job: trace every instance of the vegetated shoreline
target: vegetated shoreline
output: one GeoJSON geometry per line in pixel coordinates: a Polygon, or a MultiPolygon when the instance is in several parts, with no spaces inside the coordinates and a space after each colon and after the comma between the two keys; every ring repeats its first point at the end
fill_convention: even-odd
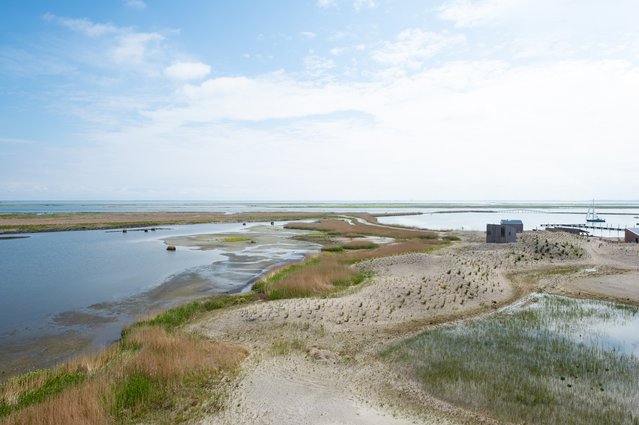
{"type": "MultiPolygon", "coordinates": [[[[630,267],[637,253],[619,244],[590,241],[567,235],[529,232],[521,242],[500,246],[483,245],[481,232],[462,232],[462,242],[437,254],[412,253],[367,260],[355,267],[362,272],[371,273],[365,282],[344,288],[336,294],[267,301],[257,293],[245,294],[226,309],[228,301],[211,301],[213,308],[206,307],[207,301],[193,303],[169,311],[150,322],[167,323],[182,332],[247,348],[250,356],[241,364],[242,374],[231,378],[224,390],[229,392],[216,411],[204,412],[198,423],[258,423],[256,415],[264,414],[266,423],[295,424],[295,416],[287,417],[272,408],[279,405],[286,413],[302,408],[310,422],[345,418],[348,423],[471,423],[499,423],[485,414],[466,410],[433,398],[405,377],[395,376],[393,370],[378,359],[378,352],[390,344],[444,323],[479,317],[534,290],[568,295],[609,297],[625,302],[639,302],[639,289],[632,293],[621,293],[614,287],[596,287],[601,293],[591,292],[587,276],[576,273],[555,272],[558,267],[624,267],[625,273],[636,274],[638,267],[630,267]],[[543,240],[535,244],[531,238],[538,235],[550,242],[547,250],[543,240]],[[265,391],[276,387],[282,391],[265,391]],[[299,385],[300,379],[310,385],[299,385]]],[[[607,270],[595,273],[603,277],[607,270]]]]}
{"type": "Polygon", "coordinates": [[[304,220],[338,217],[345,215],[364,218],[375,223],[376,217],[389,216],[415,215],[422,213],[410,212],[404,212],[373,214],[359,212],[349,213],[314,212],[284,212],[257,212],[228,214],[223,212],[129,212],[107,213],[103,212],[89,213],[84,212],[47,214],[21,213],[0,214],[0,234],[11,234],[49,232],[92,230],[127,229],[166,225],[180,225],[214,223],[258,222],[304,220]]]}

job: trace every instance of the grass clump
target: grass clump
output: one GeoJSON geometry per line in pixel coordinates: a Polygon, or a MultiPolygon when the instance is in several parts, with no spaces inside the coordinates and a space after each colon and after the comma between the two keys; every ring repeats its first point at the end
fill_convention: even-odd
{"type": "Polygon", "coordinates": [[[262,292],[270,300],[300,297],[306,297],[318,294],[326,293],[354,284],[359,283],[364,279],[357,279],[358,272],[340,261],[338,257],[330,254],[326,254],[314,258],[305,263],[286,268],[268,278],[254,288],[262,292]]]}
{"type": "Polygon", "coordinates": [[[49,397],[58,394],[67,388],[80,383],[85,379],[86,373],[81,370],[72,370],[67,367],[60,367],[50,370],[39,370],[30,372],[12,379],[3,385],[0,394],[0,417],[8,415],[13,412],[43,401],[49,397]]]}
{"type": "Polygon", "coordinates": [[[639,359],[635,356],[606,345],[606,336],[593,335],[589,341],[583,336],[589,333],[586,323],[593,323],[594,327],[616,320],[632,320],[639,312],[637,308],[619,307],[612,303],[583,301],[551,296],[538,296],[531,306],[512,311],[505,311],[487,319],[428,331],[394,346],[383,355],[423,385],[424,390],[435,396],[468,409],[487,412],[498,419],[509,423],[578,424],[636,424],[639,418],[639,405],[635,402],[639,397],[639,359]]]}
{"type": "Polygon", "coordinates": [[[155,405],[162,398],[160,390],[155,382],[145,375],[140,373],[135,373],[125,377],[116,387],[115,392],[114,410],[116,415],[123,416],[137,416],[151,405],[155,405]]]}
{"type": "Polygon", "coordinates": [[[308,348],[305,342],[297,338],[292,339],[284,339],[276,340],[271,346],[271,351],[274,355],[283,356],[287,355],[294,352],[307,352],[308,348]]]}
{"type": "Polygon", "coordinates": [[[223,240],[223,242],[227,243],[242,242],[247,242],[251,241],[251,239],[247,237],[239,236],[232,236],[230,237],[225,237],[223,240]]]}
{"type": "Polygon", "coordinates": [[[248,354],[244,348],[234,345],[211,341],[182,333],[178,327],[200,312],[207,311],[240,302],[246,302],[250,297],[233,297],[218,297],[175,308],[153,319],[134,325],[125,332],[120,342],[99,355],[78,360],[54,369],[34,372],[13,378],[0,386],[0,422],[8,424],[35,424],[64,425],[127,423],[176,423],[190,420],[201,411],[196,408],[206,403],[206,411],[220,410],[226,395],[221,381],[235,374],[236,366],[248,354]]]}
{"type": "Polygon", "coordinates": [[[342,245],[343,248],[347,250],[371,249],[374,249],[379,247],[379,245],[373,242],[367,240],[359,241],[356,240],[342,245]]]}
{"type": "Polygon", "coordinates": [[[168,310],[146,321],[135,323],[133,327],[145,325],[160,326],[168,330],[174,329],[184,324],[193,319],[196,315],[234,305],[244,304],[257,299],[254,293],[250,293],[243,295],[230,295],[210,297],[209,299],[194,301],[168,310]]]}

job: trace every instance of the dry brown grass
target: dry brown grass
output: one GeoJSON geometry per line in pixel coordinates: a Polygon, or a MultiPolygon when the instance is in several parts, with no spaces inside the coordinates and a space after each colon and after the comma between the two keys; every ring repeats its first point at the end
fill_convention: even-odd
{"type": "Polygon", "coordinates": [[[6,425],[83,425],[87,424],[104,425],[112,423],[112,419],[105,407],[105,400],[112,384],[103,378],[65,391],[48,399],[45,402],[27,407],[10,416],[6,420],[6,425]]]}
{"type": "Polygon", "coordinates": [[[159,406],[168,406],[171,410],[168,414],[169,422],[175,414],[174,410],[185,412],[194,400],[207,396],[197,383],[209,385],[211,377],[221,378],[225,372],[233,369],[248,354],[246,349],[239,346],[204,340],[180,333],[170,333],[160,326],[147,326],[134,327],[128,332],[122,343],[95,356],[87,356],[52,370],[29,374],[14,379],[3,386],[0,395],[6,404],[17,405],[15,411],[0,422],[7,425],[28,424],[62,425],[91,424],[101,424],[136,421],[147,416],[155,422],[158,417],[158,407],[141,404],[124,411],[117,409],[117,393],[131,376],[142,376],[161,390],[159,406]],[[51,386],[52,380],[79,375],[81,379],[72,381],[57,391],[24,407],[19,408],[20,398],[51,386]]]}
{"type": "Polygon", "coordinates": [[[310,223],[289,223],[284,227],[294,229],[322,231],[332,233],[338,233],[350,237],[361,236],[363,235],[388,237],[398,239],[413,239],[417,238],[430,239],[436,239],[437,235],[431,232],[414,229],[405,229],[395,228],[359,223],[350,223],[343,220],[335,219],[325,219],[310,223]]]}
{"type": "Polygon", "coordinates": [[[448,245],[436,240],[413,240],[409,241],[401,242],[391,244],[383,245],[377,248],[369,250],[364,250],[352,251],[342,254],[345,261],[351,262],[355,262],[373,258],[383,257],[397,255],[414,252],[424,252],[448,245]]]}
{"type": "Polygon", "coordinates": [[[134,347],[140,347],[133,356],[127,359],[124,365],[124,371],[128,373],[143,373],[150,377],[166,379],[179,379],[188,373],[203,371],[214,371],[233,367],[247,355],[247,350],[241,347],[217,342],[211,342],[194,338],[186,335],[169,333],[162,328],[154,326],[144,326],[133,329],[127,336],[126,343],[134,347]]]}
{"type": "Polygon", "coordinates": [[[333,255],[324,255],[317,258],[317,260],[304,267],[295,270],[285,275],[280,279],[273,282],[269,285],[269,291],[272,293],[307,295],[314,293],[318,293],[327,292],[335,289],[335,284],[339,284],[339,282],[350,282],[357,274],[357,272],[339,261],[338,257],[333,255]]]}

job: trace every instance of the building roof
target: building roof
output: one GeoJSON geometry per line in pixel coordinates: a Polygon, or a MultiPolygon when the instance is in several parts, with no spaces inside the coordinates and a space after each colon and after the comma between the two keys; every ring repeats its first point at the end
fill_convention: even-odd
{"type": "Polygon", "coordinates": [[[502,225],[507,224],[523,224],[522,220],[501,220],[501,223],[502,225]]]}
{"type": "Polygon", "coordinates": [[[627,230],[631,231],[631,232],[636,234],[639,235],[639,228],[627,228],[627,230]]]}

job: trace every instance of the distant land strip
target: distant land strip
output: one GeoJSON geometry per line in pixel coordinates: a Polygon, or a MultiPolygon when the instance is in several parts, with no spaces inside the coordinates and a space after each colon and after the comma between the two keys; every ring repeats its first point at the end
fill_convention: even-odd
{"type": "Polygon", "coordinates": [[[218,223],[284,221],[330,218],[347,215],[360,218],[375,223],[377,216],[413,215],[422,213],[407,212],[375,214],[361,213],[301,212],[258,212],[236,213],[231,214],[220,212],[149,212],[83,213],[62,213],[46,214],[20,213],[0,214],[0,234],[10,234],[65,231],[86,230],[99,230],[167,225],[218,223]]]}

